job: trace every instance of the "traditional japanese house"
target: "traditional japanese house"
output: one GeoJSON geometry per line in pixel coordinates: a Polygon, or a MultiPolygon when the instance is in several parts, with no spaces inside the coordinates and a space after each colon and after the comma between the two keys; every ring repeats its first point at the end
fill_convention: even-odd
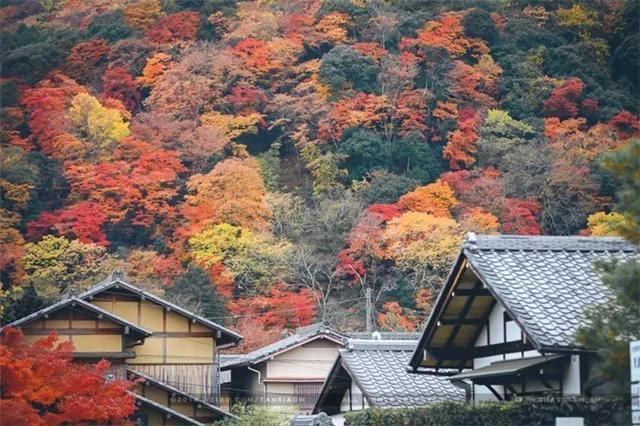
{"type": "Polygon", "coordinates": [[[49,306],[14,322],[10,325],[21,329],[27,341],[31,342],[48,335],[55,330],[59,341],[71,341],[74,345],[73,358],[78,361],[95,363],[102,359],[108,359],[111,363],[111,372],[119,378],[126,378],[126,362],[136,356],[135,347],[143,344],[144,340],[150,336],[152,332],[94,305],[77,298],[72,297],[49,306]]]}
{"type": "Polygon", "coordinates": [[[218,379],[218,359],[217,354],[220,349],[235,345],[241,340],[241,336],[213,322],[126,282],[121,275],[116,273],[103,282],[92,287],[78,297],[128,321],[146,328],[152,332],[152,336],[146,339],[143,344],[135,348],[135,357],[128,361],[128,366],[135,366],[136,371],[158,379],[204,400],[216,402],[219,384],[218,379]]]}
{"type": "Polygon", "coordinates": [[[576,342],[575,333],[584,322],[584,311],[590,306],[604,302],[609,298],[609,292],[602,282],[596,262],[616,260],[622,262],[638,257],[638,248],[622,239],[597,237],[489,236],[469,234],[438,297],[419,343],[409,363],[411,373],[448,376],[450,380],[466,387],[473,400],[503,400],[518,396],[549,394],[558,395],[595,395],[606,391],[607,384],[595,380],[590,369],[596,354],[576,342]]]}
{"type": "Polygon", "coordinates": [[[343,413],[370,407],[391,408],[424,406],[432,403],[446,401],[465,401],[465,390],[453,384],[445,377],[410,374],[406,367],[417,344],[418,340],[399,340],[377,339],[370,340],[350,339],[345,349],[341,348],[312,411],[316,414],[323,412],[331,416],[334,424],[341,426],[344,422],[343,413]]]}
{"type": "Polygon", "coordinates": [[[22,329],[27,340],[34,340],[55,330],[60,338],[74,343],[73,358],[80,362],[96,362],[103,358],[111,362],[113,374],[123,378],[135,378],[139,382],[135,388],[138,410],[134,419],[140,425],[193,425],[208,424],[232,416],[216,406],[219,390],[218,351],[221,347],[230,347],[240,341],[241,336],[213,322],[126,282],[121,273],[116,273],[77,297],[70,297],[8,325],[22,329]]]}
{"type": "Polygon", "coordinates": [[[283,407],[301,413],[310,413],[340,348],[346,343],[346,336],[325,323],[317,323],[302,328],[283,339],[244,355],[234,355],[221,364],[221,370],[231,372],[228,382],[223,388],[227,388],[231,403],[238,401],[260,404],[275,408],[283,407]]]}

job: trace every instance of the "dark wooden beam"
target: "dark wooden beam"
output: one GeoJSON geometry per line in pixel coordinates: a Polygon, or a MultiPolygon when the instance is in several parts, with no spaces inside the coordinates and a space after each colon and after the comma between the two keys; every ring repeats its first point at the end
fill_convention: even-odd
{"type": "Polygon", "coordinates": [[[443,318],[438,321],[438,325],[484,325],[485,320],[481,318],[477,319],[473,319],[463,318],[464,319],[456,318],[443,318]]]}
{"type": "Polygon", "coordinates": [[[490,385],[485,385],[494,395],[499,401],[503,401],[503,397],[490,385]]]}
{"type": "MultiPolygon", "coordinates": [[[[476,296],[471,295],[466,301],[464,305],[458,316],[457,320],[461,321],[465,318],[472,306],[476,296]]],[[[446,342],[445,347],[447,348],[451,347],[459,331],[461,326],[460,321],[454,325],[454,327],[446,342]]],[[[474,285],[474,290],[482,289],[482,283],[477,279],[474,285]]],[[[439,358],[435,366],[436,370],[441,366],[443,359],[438,357],[439,358]]]]}
{"type": "MultiPolygon", "coordinates": [[[[512,384],[505,384],[505,386],[513,395],[517,395],[518,393],[516,389],[514,388],[512,384]]],[[[509,396],[507,399],[511,399],[509,396]]]]}
{"type": "MultiPolygon", "coordinates": [[[[493,298],[489,305],[487,311],[483,315],[480,321],[482,322],[482,326],[477,329],[472,338],[471,343],[475,344],[482,331],[484,324],[488,324],[489,318],[497,302],[495,298],[493,298]]],[[[460,361],[459,368],[463,368],[467,362],[469,358],[460,361]]],[[[489,331],[489,327],[487,327],[488,336],[490,336],[489,331]]],[[[487,342],[490,343],[490,340],[487,342]]]]}
{"type": "Polygon", "coordinates": [[[492,297],[492,295],[488,289],[480,287],[475,287],[471,289],[457,289],[452,292],[452,296],[457,296],[476,297],[480,296],[487,297],[492,297]]]}
{"type": "Polygon", "coordinates": [[[496,355],[506,353],[520,352],[524,350],[530,350],[534,348],[530,344],[519,341],[515,341],[511,342],[501,343],[477,347],[455,347],[429,348],[428,353],[434,357],[443,360],[466,360],[488,356],[496,355]]]}

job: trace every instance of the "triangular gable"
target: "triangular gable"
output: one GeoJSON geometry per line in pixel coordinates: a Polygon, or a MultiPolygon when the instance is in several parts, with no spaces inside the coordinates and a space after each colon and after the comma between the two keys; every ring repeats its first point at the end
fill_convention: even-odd
{"type": "Polygon", "coordinates": [[[316,414],[323,412],[332,415],[339,413],[342,400],[347,391],[351,386],[353,379],[343,364],[341,355],[344,350],[339,350],[338,356],[335,361],[324,383],[314,407],[311,413],[316,414]]]}
{"type": "Polygon", "coordinates": [[[125,334],[131,334],[143,338],[151,336],[152,332],[107,311],[97,306],[75,297],[64,299],[54,304],[44,308],[34,313],[19,319],[3,327],[3,329],[7,327],[20,327],[42,318],[46,318],[62,310],[71,308],[80,311],[97,319],[105,319],[121,326],[125,328],[125,334]]]}
{"type": "Polygon", "coordinates": [[[264,356],[254,360],[252,363],[256,364],[261,362],[278,356],[295,349],[306,345],[312,342],[320,340],[326,340],[335,343],[340,346],[344,346],[344,341],[331,335],[327,334],[322,334],[313,336],[303,341],[298,342],[281,349],[278,351],[264,356]]]}
{"type": "Polygon", "coordinates": [[[254,365],[319,339],[326,339],[343,347],[346,342],[347,336],[339,332],[328,325],[323,323],[316,323],[299,329],[288,337],[275,342],[238,357],[234,360],[225,363],[220,367],[225,370],[231,369],[238,366],[250,365],[254,365]]]}
{"type": "MultiPolygon", "coordinates": [[[[470,264],[464,251],[461,251],[433,307],[423,333],[410,362],[410,366],[415,370],[419,368],[433,369],[433,372],[445,375],[457,374],[460,370],[473,367],[474,345],[495,306],[500,303],[507,313],[509,310],[496,295],[483,277],[477,273],[470,264]]],[[[539,348],[539,344],[533,339],[522,326],[518,323],[525,336],[526,342],[534,348],[539,348]]]]}
{"type": "Polygon", "coordinates": [[[638,248],[620,238],[581,237],[517,236],[506,235],[488,236],[471,234],[467,238],[437,299],[409,365],[415,370],[450,368],[459,369],[471,367],[470,358],[533,349],[542,352],[572,352],[586,350],[575,343],[573,335],[581,323],[581,315],[585,307],[606,301],[607,292],[594,263],[614,259],[621,261],[638,258],[638,248]],[[493,307],[498,304],[504,310],[509,319],[514,321],[524,336],[523,342],[510,342],[483,349],[472,347],[493,307]]]}
{"type": "Polygon", "coordinates": [[[242,336],[212,321],[183,308],[126,282],[119,273],[115,273],[110,277],[101,283],[97,284],[78,296],[78,298],[89,301],[101,294],[115,290],[131,294],[141,299],[147,300],[186,318],[195,323],[197,323],[217,333],[216,341],[219,345],[236,344],[242,339],[242,336]]]}

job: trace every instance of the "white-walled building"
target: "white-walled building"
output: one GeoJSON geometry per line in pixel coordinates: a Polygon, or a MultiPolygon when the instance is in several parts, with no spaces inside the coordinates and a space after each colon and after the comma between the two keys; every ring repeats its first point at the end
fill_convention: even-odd
{"type": "Polygon", "coordinates": [[[310,413],[340,349],[346,343],[346,336],[325,323],[316,323],[299,329],[285,338],[247,354],[223,356],[221,367],[222,373],[228,375],[223,384],[223,392],[227,395],[231,405],[237,401],[264,405],[273,409],[306,414],[310,413]]]}
{"type": "Polygon", "coordinates": [[[584,312],[590,306],[605,302],[609,295],[595,263],[613,260],[623,261],[638,257],[637,247],[617,238],[589,237],[491,236],[469,234],[433,309],[423,334],[409,364],[411,373],[448,376],[451,381],[468,388],[468,396],[474,400],[503,400],[518,396],[551,394],[559,396],[594,395],[606,392],[606,384],[594,379],[590,369],[596,354],[576,343],[575,333],[584,322],[584,312]]]}

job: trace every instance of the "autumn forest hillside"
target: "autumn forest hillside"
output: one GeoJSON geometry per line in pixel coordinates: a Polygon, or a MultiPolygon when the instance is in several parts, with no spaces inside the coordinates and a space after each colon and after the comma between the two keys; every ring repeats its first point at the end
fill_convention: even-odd
{"type": "Polygon", "coordinates": [[[280,0],[243,2],[230,0],[2,0],[0,175],[0,269],[3,324],[101,280],[113,270],[123,269],[128,279],[245,334],[249,348],[277,338],[283,330],[325,319],[347,330],[363,327],[365,289],[372,289],[377,325],[380,329],[414,330],[422,323],[467,231],[513,234],[609,235],[625,217],[614,210],[617,181],[598,161],[604,153],[620,148],[640,133],[638,116],[640,29],[639,0],[484,0],[280,0]]]}

